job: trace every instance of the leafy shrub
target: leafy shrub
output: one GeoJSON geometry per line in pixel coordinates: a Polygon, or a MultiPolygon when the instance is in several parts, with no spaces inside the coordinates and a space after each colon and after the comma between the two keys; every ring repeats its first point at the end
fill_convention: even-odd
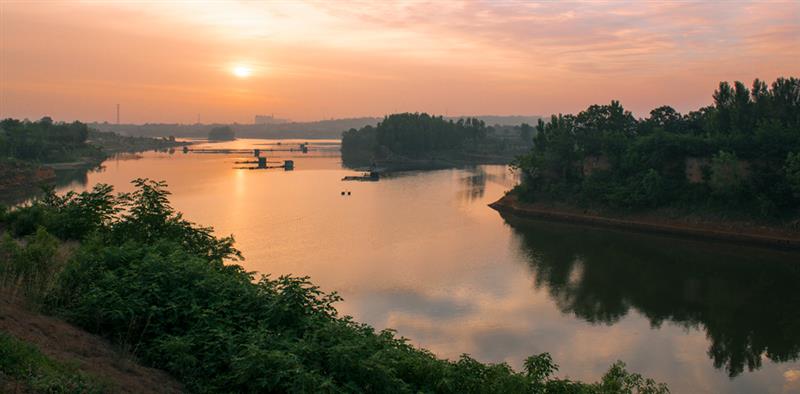
{"type": "Polygon", "coordinates": [[[43,206],[37,204],[19,209],[12,210],[5,215],[5,220],[12,235],[16,237],[21,237],[33,234],[37,228],[44,225],[46,211],[43,206]]]}
{"type": "Polygon", "coordinates": [[[59,197],[52,189],[45,190],[45,195],[41,203],[46,208],[48,213],[43,220],[42,224],[52,233],[63,239],[70,239],[79,240],[94,231],[99,230],[109,223],[119,210],[117,198],[112,194],[112,187],[108,185],[98,185],[89,191],[81,193],[69,192],[59,197]]]}
{"type": "Polygon", "coordinates": [[[22,292],[31,299],[37,300],[44,296],[52,284],[57,268],[56,254],[59,243],[57,239],[51,235],[43,228],[39,227],[35,234],[27,237],[24,243],[20,245],[6,233],[0,242],[0,278],[3,285],[22,292]]]}
{"type": "Polygon", "coordinates": [[[632,393],[649,394],[663,393],[668,392],[668,388],[662,383],[656,383],[653,379],[645,378],[636,373],[629,373],[625,368],[625,363],[619,361],[614,363],[608,372],[602,378],[598,388],[598,392],[605,393],[634,394],[632,393]]]}

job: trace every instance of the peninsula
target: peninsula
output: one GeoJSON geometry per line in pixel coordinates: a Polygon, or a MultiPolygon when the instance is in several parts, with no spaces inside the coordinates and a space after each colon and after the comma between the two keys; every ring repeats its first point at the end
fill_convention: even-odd
{"type": "Polygon", "coordinates": [[[609,105],[593,105],[576,115],[555,115],[548,121],[538,121],[532,149],[515,160],[513,166],[521,175],[521,184],[491,206],[502,213],[570,221],[623,228],[795,248],[800,246],[800,95],[800,79],[777,78],[771,85],[756,79],[750,89],[740,82],[722,82],[713,94],[714,104],[683,115],[667,105],[654,109],[646,119],[636,119],[615,100],[609,105]]]}

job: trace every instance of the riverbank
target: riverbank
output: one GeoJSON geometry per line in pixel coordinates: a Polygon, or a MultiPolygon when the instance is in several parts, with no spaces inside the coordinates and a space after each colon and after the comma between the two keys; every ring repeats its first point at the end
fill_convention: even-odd
{"type": "Polygon", "coordinates": [[[42,186],[54,182],[56,178],[56,173],[54,169],[49,167],[37,166],[26,162],[11,160],[0,161],[0,194],[2,194],[1,202],[7,199],[13,199],[20,196],[24,196],[42,186]]]}
{"type": "Polygon", "coordinates": [[[348,168],[359,170],[379,169],[383,172],[419,171],[447,169],[463,167],[473,165],[506,165],[514,160],[516,153],[512,154],[499,155],[457,152],[444,152],[425,158],[414,158],[397,155],[393,155],[389,158],[383,159],[355,160],[342,155],[343,163],[348,168]]]}
{"type": "Polygon", "coordinates": [[[166,138],[131,137],[102,132],[90,131],[89,137],[83,149],[72,154],[59,161],[47,161],[37,162],[18,159],[0,160],[0,202],[9,202],[38,191],[42,186],[51,185],[57,180],[60,172],[85,171],[98,167],[102,162],[116,154],[123,153],[131,153],[155,150],[165,151],[179,147],[193,144],[193,141],[178,141],[166,138]]]}
{"type": "Polygon", "coordinates": [[[620,229],[693,238],[699,238],[778,248],[800,250],[800,231],[796,229],[761,226],[738,222],[718,222],[693,220],[689,218],[669,218],[651,214],[634,214],[621,216],[602,214],[564,205],[549,203],[522,203],[513,193],[509,193],[489,206],[503,214],[567,222],[620,229]]]}

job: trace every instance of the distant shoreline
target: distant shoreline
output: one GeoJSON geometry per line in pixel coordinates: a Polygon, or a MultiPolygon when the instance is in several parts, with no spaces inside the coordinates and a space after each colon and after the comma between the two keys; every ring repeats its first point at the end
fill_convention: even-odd
{"type": "Polygon", "coordinates": [[[419,171],[449,169],[473,165],[508,165],[514,158],[510,156],[492,155],[476,155],[460,154],[462,155],[447,157],[443,155],[437,158],[421,158],[417,159],[397,156],[391,159],[362,161],[354,160],[346,160],[343,156],[343,162],[346,167],[353,169],[367,170],[371,168],[377,168],[387,172],[419,171]]]}
{"type": "Polygon", "coordinates": [[[106,160],[119,153],[134,153],[155,150],[167,151],[196,143],[192,141],[174,141],[145,137],[127,137],[102,133],[92,136],[96,139],[89,143],[99,149],[100,155],[84,154],[70,161],[48,162],[38,162],[22,160],[8,161],[0,161],[0,191],[3,195],[0,199],[0,203],[8,203],[36,192],[46,185],[51,185],[56,182],[58,173],[68,171],[86,171],[98,167],[106,160]]]}
{"type": "Polygon", "coordinates": [[[612,228],[657,234],[673,235],[696,239],[714,240],[783,249],[800,250],[800,231],[793,232],[783,229],[763,227],[755,228],[723,223],[690,223],[665,218],[661,219],[639,217],[619,218],[583,213],[540,204],[520,202],[514,194],[508,193],[497,201],[488,205],[500,213],[518,216],[612,228]]]}

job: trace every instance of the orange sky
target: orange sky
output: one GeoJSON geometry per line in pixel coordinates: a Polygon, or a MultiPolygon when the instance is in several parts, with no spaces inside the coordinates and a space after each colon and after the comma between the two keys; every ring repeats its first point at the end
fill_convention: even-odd
{"type": "Polygon", "coordinates": [[[544,114],[579,111],[588,105],[618,99],[640,117],[657,105],[669,104],[684,112],[708,104],[714,87],[721,80],[773,79],[778,76],[798,75],[800,60],[800,2],[604,2],[416,1],[391,2],[299,1],[178,2],[158,1],[0,1],[0,116],[37,119],[46,114],[58,120],[114,121],[116,103],[121,103],[122,122],[195,122],[199,112],[202,122],[251,122],[254,114],[263,113],[296,120],[382,115],[390,112],[421,111],[444,114],[544,114]],[[237,66],[249,68],[251,75],[243,79],[231,71],[237,66]]]}

